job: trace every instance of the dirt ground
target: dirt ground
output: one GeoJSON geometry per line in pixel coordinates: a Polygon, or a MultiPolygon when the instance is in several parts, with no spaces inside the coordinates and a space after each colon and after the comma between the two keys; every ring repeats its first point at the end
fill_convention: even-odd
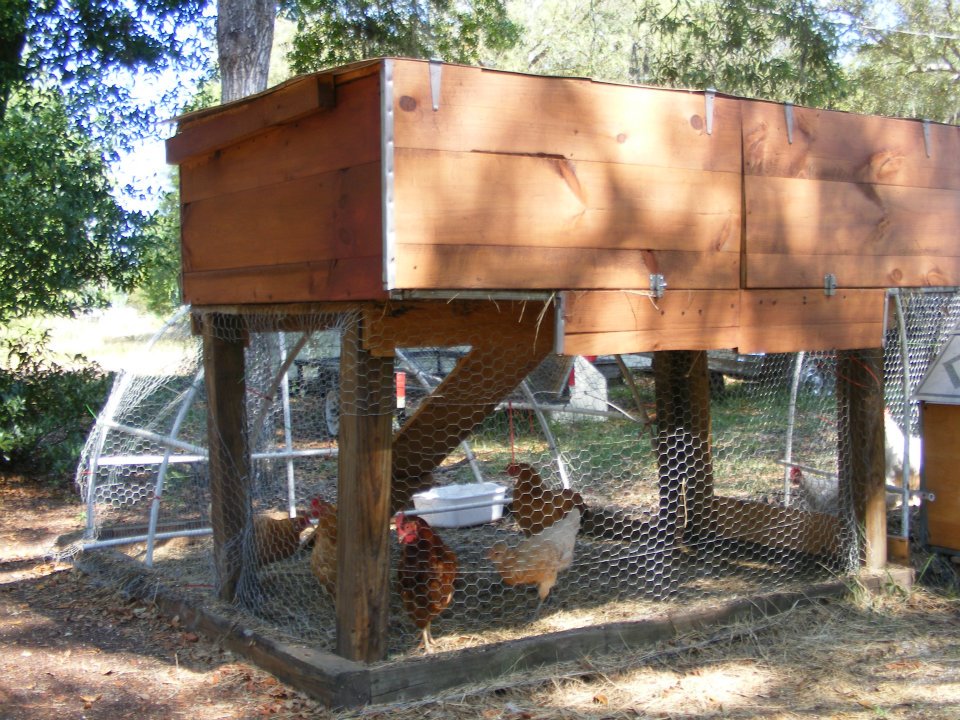
{"type": "Polygon", "coordinates": [[[960,717],[960,607],[951,563],[939,558],[924,559],[921,569],[941,587],[891,591],[880,597],[859,593],[851,600],[794,610],[783,616],[683,637],[670,643],[612,657],[596,656],[536,673],[506,677],[494,685],[462,688],[423,702],[334,713],[180,625],[178,618],[162,617],[153,606],[127,600],[67,566],[47,560],[57,536],[79,528],[81,507],[74,496],[39,490],[21,478],[0,476],[0,718],[39,720],[190,718],[194,720],[265,718],[471,718],[490,719],[627,718],[727,718],[765,720],[796,718],[885,718],[955,720],[960,717]]]}

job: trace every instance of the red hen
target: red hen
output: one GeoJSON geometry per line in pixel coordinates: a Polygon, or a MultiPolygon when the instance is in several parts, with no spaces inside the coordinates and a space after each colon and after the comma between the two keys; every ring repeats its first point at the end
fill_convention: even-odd
{"type": "Polygon", "coordinates": [[[455,554],[430,527],[422,517],[409,517],[399,512],[395,518],[398,539],[403,548],[398,571],[398,588],[405,610],[422,633],[422,645],[426,653],[430,651],[433,640],[430,630],[431,621],[450,605],[454,591],[454,584],[458,571],[458,562],[455,554]]]}

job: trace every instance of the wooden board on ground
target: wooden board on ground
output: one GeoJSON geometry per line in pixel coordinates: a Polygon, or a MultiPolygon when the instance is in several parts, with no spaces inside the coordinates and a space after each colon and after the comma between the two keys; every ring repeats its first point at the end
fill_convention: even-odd
{"type": "Polygon", "coordinates": [[[755,544],[779,550],[789,550],[812,555],[836,556],[841,550],[841,524],[836,516],[775,506],[759,502],[718,496],[713,498],[713,511],[710,523],[719,536],[729,540],[755,544]]]}
{"type": "MultiPolygon", "coordinates": [[[[349,707],[415,700],[461,685],[569,660],[578,660],[595,653],[617,652],[670,639],[680,634],[726,624],[742,623],[791,610],[798,606],[848,596],[852,585],[839,581],[811,585],[800,591],[772,593],[728,601],[706,609],[667,613],[662,616],[563,631],[461,651],[442,653],[402,661],[365,665],[305,646],[278,642],[228,619],[163,585],[141,564],[115,551],[82,554],[76,562],[82,571],[111,578],[121,571],[126,580],[125,589],[132,597],[148,601],[169,617],[179,617],[183,627],[203,633],[287,683],[332,707],[349,707]]],[[[859,585],[875,592],[888,586],[892,576],[889,571],[883,575],[861,576],[859,585]]],[[[895,573],[893,581],[908,577],[908,573],[895,573]]]]}

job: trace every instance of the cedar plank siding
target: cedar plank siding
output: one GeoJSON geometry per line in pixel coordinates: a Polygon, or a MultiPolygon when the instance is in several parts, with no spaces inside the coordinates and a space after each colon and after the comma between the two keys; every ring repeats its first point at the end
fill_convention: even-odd
{"type": "Polygon", "coordinates": [[[443,66],[438,110],[434,112],[427,64],[398,63],[395,70],[396,214],[396,288],[541,289],[647,287],[650,273],[665,273],[672,288],[736,288],[739,284],[741,181],[738,102],[719,97],[715,103],[713,136],[706,133],[703,94],[635,88],[574,79],[545,78],[456,66],[443,66]]]}
{"type": "Polygon", "coordinates": [[[745,199],[745,287],[822,287],[824,274],[834,273],[839,287],[939,286],[960,284],[960,247],[955,240],[960,218],[960,128],[929,124],[929,145],[925,144],[921,122],[794,107],[793,143],[789,142],[783,105],[757,101],[742,101],[744,144],[745,199]]]}
{"type": "Polygon", "coordinates": [[[395,291],[559,291],[565,294],[565,330],[558,342],[567,355],[729,347],[758,352],[878,346],[882,337],[883,287],[960,285],[960,127],[930,124],[926,143],[922,123],[794,107],[793,142],[788,142],[784,105],[717,95],[709,135],[704,94],[441,65],[438,106],[434,111],[429,62],[383,59],[298,78],[258,96],[183,118],[167,152],[181,171],[184,300],[197,306],[385,300],[395,291]],[[664,274],[668,288],[662,298],[647,297],[651,273],[664,274]],[[385,162],[392,159],[392,202],[383,205],[385,162]],[[827,298],[822,289],[826,273],[837,276],[838,294],[827,298]],[[383,125],[382,98],[392,99],[383,125]],[[393,77],[390,89],[382,85],[387,68],[393,77]]]}
{"type": "MultiPolygon", "coordinates": [[[[195,305],[373,299],[385,298],[380,272],[382,253],[380,175],[379,77],[376,72],[335,86],[336,107],[278,125],[230,146],[186,160],[181,167],[183,282],[185,301],[195,305]]],[[[269,93],[250,101],[255,106],[270,98],[269,93]]]]}

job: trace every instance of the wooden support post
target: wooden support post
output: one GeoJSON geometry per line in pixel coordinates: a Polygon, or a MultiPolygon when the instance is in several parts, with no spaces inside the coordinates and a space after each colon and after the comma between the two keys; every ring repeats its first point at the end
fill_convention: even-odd
{"type": "Polygon", "coordinates": [[[420,406],[398,435],[394,444],[394,482],[392,503],[395,511],[407,506],[413,493],[431,481],[430,473],[474,430],[521,381],[541,363],[551,349],[548,328],[543,331],[544,339],[531,337],[513,347],[497,344],[473,348],[420,406]]]}
{"type": "Polygon", "coordinates": [[[884,420],[883,349],[875,349],[842,351],[838,356],[837,381],[839,464],[841,511],[852,509],[862,539],[861,560],[865,570],[881,570],[886,563],[885,457],[884,420]]]}
{"type": "Polygon", "coordinates": [[[653,364],[656,400],[657,444],[660,485],[660,506],[661,528],[690,544],[711,533],[710,522],[713,506],[713,477],[710,440],[710,401],[707,356],[704,351],[662,351],[654,354],[653,364]]]}
{"type": "Polygon", "coordinates": [[[361,336],[363,328],[357,319],[345,330],[341,345],[341,392],[339,438],[338,523],[336,625],[336,653],[349,660],[372,662],[381,660],[386,656],[390,590],[389,585],[390,565],[389,540],[392,422],[394,405],[393,378],[393,358],[374,356],[362,349],[361,336]]]}
{"type": "Polygon", "coordinates": [[[204,316],[202,321],[204,371],[207,397],[207,405],[211,514],[217,591],[220,598],[229,602],[234,600],[243,570],[243,540],[251,521],[250,483],[251,479],[245,400],[245,369],[244,352],[246,336],[242,320],[238,317],[212,314],[204,316]]]}

